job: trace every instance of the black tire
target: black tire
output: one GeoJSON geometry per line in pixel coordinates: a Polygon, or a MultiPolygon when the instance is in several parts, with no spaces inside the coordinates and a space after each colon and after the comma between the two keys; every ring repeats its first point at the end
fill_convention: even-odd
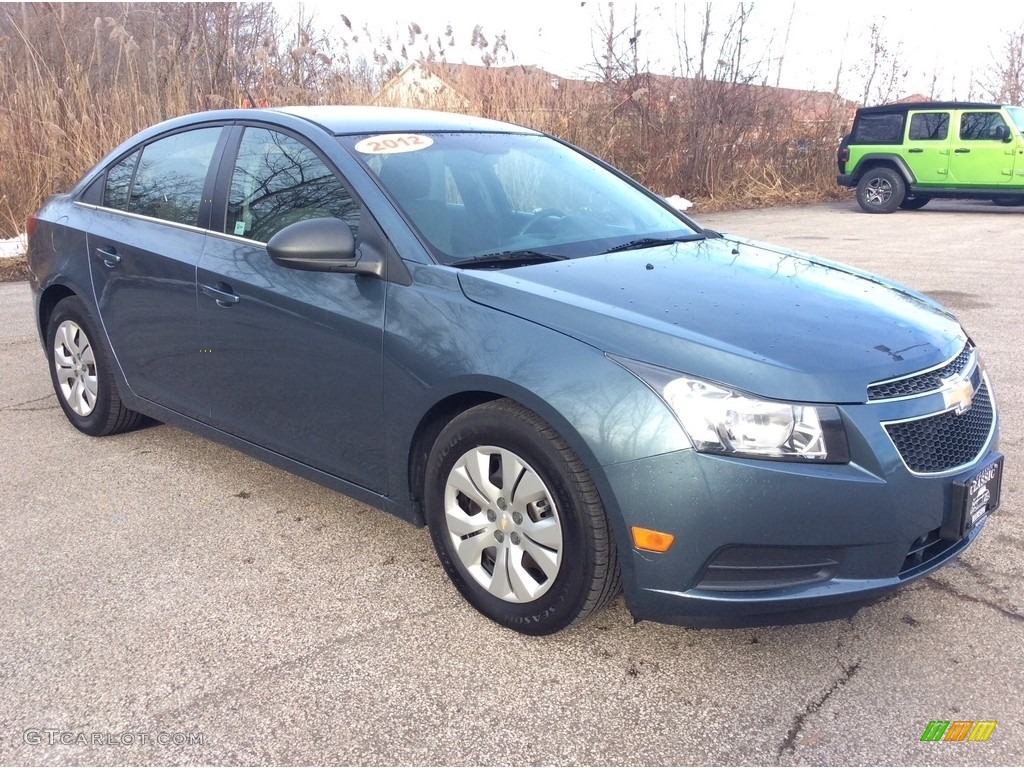
{"type": "Polygon", "coordinates": [[[919,210],[929,203],[932,198],[927,196],[920,195],[916,195],[911,197],[907,197],[899,204],[899,208],[903,210],[919,210]]]}
{"type": "Polygon", "coordinates": [[[890,168],[882,166],[866,170],[857,185],[857,202],[863,210],[870,213],[890,213],[896,210],[904,200],[906,189],[905,181],[898,172],[890,168]]]}
{"type": "Polygon", "coordinates": [[[1009,207],[1020,206],[1024,206],[1024,195],[1004,195],[995,197],[991,201],[996,205],[1009,207]]]}
{"type": "Polygon", "coordinates": [[[48,362],[53,386],[62,409],[70,422],[79,430],[91,436],[104,436],[126,431],[137,427],[142,419],[141,415],[125,407],[121,400],[112,374],[111,357],[92,317],[85,305],[76,295],[59,301],[49,319],[46,333],[48,362]]]}
{"type": "Polygon", "coordinates": [[[598,493],[584,464],[559,434],[536,414],[511,400],[498,400],[472,408],[453,419],[440,434],[429,455],[424,490],[425,516],[441,563],[459,592],[481,613],[503,626],[528,635],[549,635],[582,620],[614,598],[622,588],[618,555],[598,493]],[[470,488],[468,495],[457,486],[470,488]]]}

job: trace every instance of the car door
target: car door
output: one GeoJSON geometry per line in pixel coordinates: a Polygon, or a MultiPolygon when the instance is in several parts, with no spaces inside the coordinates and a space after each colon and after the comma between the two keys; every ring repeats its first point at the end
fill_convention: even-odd
{"type": "Polygon", "coordinates": [[[954,139],[950,170],[951,179],[958,183],[989,187],[1001,186],[1012,182],[1016,148],[1014,141],[1005,141],[1004,137],[1012,136],[1009,128],[999,110],[965,110],[958,113],[958,132],[954,139]]]}
{"type": "Polygon", "coordinates": [[[204,228],[209,218],[212,177],[210,173],[223,131],[222,126],[208,126],[160,137],[116,161],[106,172],[102,203],[97,208],[86,236],[94,294],[108,341],[130,387],[137,395],[192,417],[202,417],[206,396],[196,314],[196,267],[206,239],[204,228]]]}
{"type": "Polygon", "coordinates": [[[905,158],[913,173],[918,184],[943,184],[948,182],[951,146],[949,130],[951,113],[947,111],[926,111],[912,112],[909,116],[909,122],[905,158]]]}
{"type": "Polygon", "coordinates": [[[264,244],[286,225],[306,219],[333,216],[349,222],[360,248],[380,247],[383,235],[328,162],[308,144],[289,133],[258,126],[242,127],[235,162],[225,166],[226,180],[220,185],[226,208],[199,264],[199,325],[210,388],[210,422],[224,431],[375,491],[386,492],[382,413],[382,352],[386,282],[373,277],[283,268],[271,261],[264,244]]]}

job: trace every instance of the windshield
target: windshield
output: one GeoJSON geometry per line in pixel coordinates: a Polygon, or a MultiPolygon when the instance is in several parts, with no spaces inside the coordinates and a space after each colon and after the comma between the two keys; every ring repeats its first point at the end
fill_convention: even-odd
{"type": "Polygon", "coordinates": [[[463,265],[475,259],[529,253],[531,258],[574,258],[596,254],[643,239],[668,240],[698,235],[685,218],[658,203],[645,192],[571,148],[544,136],[498,133],[433,133],[345,137],[340,139],[372,173],[432,249],[434,257],[441,263],[463,265]]]}
{"type": "Polygon", "coordinates": [[[1018,130],[1022,133],[1024,133],[1024,108],[1018,107],[1007,107],[1006,110],[1015,124],[1018,130]]]}

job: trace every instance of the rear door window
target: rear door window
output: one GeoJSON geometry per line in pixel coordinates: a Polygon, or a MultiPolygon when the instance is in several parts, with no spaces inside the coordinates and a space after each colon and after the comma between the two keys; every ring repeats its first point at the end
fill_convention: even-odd
{"type": "Polygon", "coordinates": [[[948,135],[950,116],[949,112],[929,112],[927,113],[916,113],[911,116],[909,132],[909,140],[913,141],[940,140],[946,140],[948,135]]]}
{"type": "Polygon", "coordinates": [[[177,223],[197,226],[203,191],[210,165],[222,128],[210,127],[174,134],[152,142],[144,148],[136,171],[127,206],[129,212],[177,223]]]}

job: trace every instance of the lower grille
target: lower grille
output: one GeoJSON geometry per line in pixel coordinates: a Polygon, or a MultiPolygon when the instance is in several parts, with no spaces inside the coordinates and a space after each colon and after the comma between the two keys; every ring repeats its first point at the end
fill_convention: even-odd
{"type": "Polygon", "coordinates": [[[940,538],[940,529],[936,529],[918,538],[911,546],[898,575],[902,579],[908,578],[928,569],[936,561],[952,555],[954,550],[960,549],[966,546],[967,539],[952,541],[940,538]]]}
{"type": "Polygon", "coordinates": [[[841,559],[841,550],[791,547],[733,546],[722,550],[713,557],[706,567],[696,588],[715,591],[740,591],[778,589],[828,581],[837,575],[841,559]]]}
{"type": "Polygon", "coordinates": [[[906,465],[912,472],[924,474],[944,472],[970,463],[978,457],[985,447],[993,425],[994,411],[987,385],[984,380],[973,399],[971,408],[961,414],[951,411],[911,421],[889,424],[885,428],[906,465]]]}

